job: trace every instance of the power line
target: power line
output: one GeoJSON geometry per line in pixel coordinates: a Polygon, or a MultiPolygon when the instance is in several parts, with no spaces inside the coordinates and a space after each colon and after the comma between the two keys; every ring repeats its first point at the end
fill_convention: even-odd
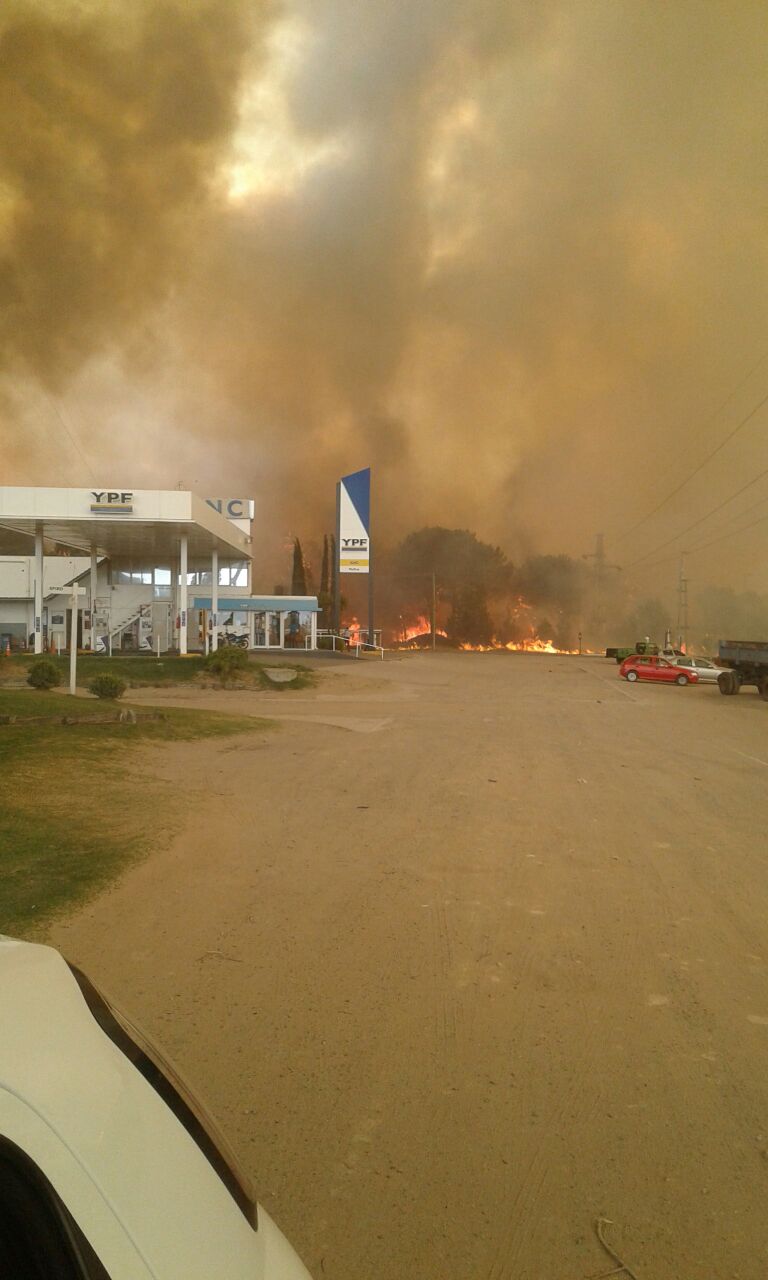
{"type": "MultiPolygon", "coordinates": [[[[768,520],[768,513],[749,523],[749,524],[738,529],[733,529],[722,532],[714,538],[693,547],[685,551],[684,555],[693,555],[702,550],[707,549],[723,540],[747,531],[768,520]]],[[[676,552],[671,555],[649,564],[643,564],[643,569],[650,569],[679,559],[680,553],[676,552]]],[[[744,512],[740,513],[736,520],[766,501],[765,497],[744,512]]]]}
{"type": "Polygon", "coordinates": [[[756,520],[741,528],[728,531],[709,541],[698,545],[691,549],[687,554],[693,554],[698,551],[708,548],[729,537],[745,532],[762,523],[768,520],[768,514],[765,514],[756,520]]]}
{"type": "Polygon", "coordinates": [[[95,480],[95,475],[92,467],[82,448],[71,430],[55,397],[46,389],[46,388],[42,388],[53,406],[57,416],[67,435],[73,447],[79,455],[89,473],[92,480],[95,480]]]}
{"type": "Polygon", "coordinates": [[[630,564],[627,569],[632,568],[678,540],[693,529],[699,526],[757,483],[768,474],[768,467],[741,488],[703,516],[694,521],[683,530],[630,564]]]}
{"type": "MultiPolygon", "coordinates": [[[[768,392],[731,431],[690,473],[649,512],[622,534],[617,535],[621,538],[628,537],[654,515],[684,488],[735,436],[754,416],[768,400],[768,392]]],[[[708,425],[726,407],[768,356],[767,350],[722,403],[705,422],[704,426],[708,425]]]]}

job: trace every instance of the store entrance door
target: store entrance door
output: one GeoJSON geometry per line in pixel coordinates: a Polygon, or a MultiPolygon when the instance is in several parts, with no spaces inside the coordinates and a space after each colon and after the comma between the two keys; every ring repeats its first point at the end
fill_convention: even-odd
{"type": "Polygon", "coordinates": [[[268,614],[263,611],[255,611],[253,614],[253,648],[264,648],[268,647],[268,614]]]}

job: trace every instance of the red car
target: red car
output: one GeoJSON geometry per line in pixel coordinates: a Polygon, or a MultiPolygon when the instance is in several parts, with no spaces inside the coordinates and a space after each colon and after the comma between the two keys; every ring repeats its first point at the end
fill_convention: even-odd
{"type": "Polygon", "coordinates": [[[630,655],[620,664],[619,675],[632,682],[639,679],[646,680],[651,680],[682,685],[698,683],[698,675],[690,669],[683,669],[675,665],[661,656],[645,655],[630,655]]]}

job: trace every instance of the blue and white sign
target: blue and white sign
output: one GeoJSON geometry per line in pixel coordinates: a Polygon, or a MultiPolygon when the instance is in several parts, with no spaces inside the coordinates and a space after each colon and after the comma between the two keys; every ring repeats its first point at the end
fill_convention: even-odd
{"type": "Polygon", "coordinates": [[[340,482],[339,573],[370,573],[370,467],[342,478],[340,482]]]}

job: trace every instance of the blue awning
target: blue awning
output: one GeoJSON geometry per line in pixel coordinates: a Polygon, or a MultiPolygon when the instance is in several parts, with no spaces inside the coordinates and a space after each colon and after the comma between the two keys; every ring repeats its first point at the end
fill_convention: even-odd
{"type": "MultiPolygon", "coordinates": [[[[235,611],[242,612],[292,612],[319,613],[318,597],[263,596],[265,597],[245,596],[232,597],[220,596],[218,602],[218,613],[235,611]]],[[[212,607],[211,596],[190,595],[189,608],[210,611],[212,607]]]]}

